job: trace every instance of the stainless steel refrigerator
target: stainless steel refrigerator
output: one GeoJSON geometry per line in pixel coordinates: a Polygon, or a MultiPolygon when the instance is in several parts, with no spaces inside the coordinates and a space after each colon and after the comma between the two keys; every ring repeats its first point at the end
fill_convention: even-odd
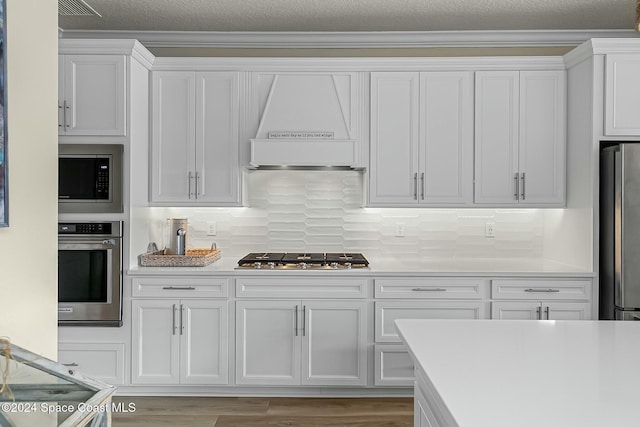
{"type": "Polygon", "coordinates": [[[600,176],[600,271],[599,318],[605,320],[640,320],[640,143],[628,142],[608,146],[601,149],[600,176]]]}

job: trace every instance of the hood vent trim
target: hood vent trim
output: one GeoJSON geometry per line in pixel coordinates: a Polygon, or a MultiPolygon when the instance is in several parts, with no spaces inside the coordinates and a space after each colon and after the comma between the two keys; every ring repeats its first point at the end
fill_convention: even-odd
{"type": "Polygon", "coordinates": [[[304,167],[325,168],[329,170],[339,167],[343,169],[357,169],[356,140],[299,140],[251,139],[251,153],[250,166],[255,167],[304,167]]]}

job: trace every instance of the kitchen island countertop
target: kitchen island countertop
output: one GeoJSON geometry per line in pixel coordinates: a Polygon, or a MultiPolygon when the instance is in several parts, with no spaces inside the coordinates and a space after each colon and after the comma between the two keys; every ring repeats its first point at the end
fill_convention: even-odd
{"type": "Polygon", "coordinates": [[[635,391],[640,383],[640,369],[636,366],[640,349],[640,322],[590,321],[555,321],[437,320],[396,320],[396,326],[402,339],[408,346],[418,373],[418,387],[425,392],[430,407],[434,404],[441,427],[531,427],[543,425],[550,427],[592,427],[634,425],[640,417],[640,407],[635,391]]]}

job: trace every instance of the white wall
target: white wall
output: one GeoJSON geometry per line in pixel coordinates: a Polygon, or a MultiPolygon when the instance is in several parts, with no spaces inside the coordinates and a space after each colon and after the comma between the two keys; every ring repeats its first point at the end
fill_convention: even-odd
{"type": "Polygon", "coordinates": [[[57,344],[57,83],[57,0],[7,0],[7,44],[6,48],[8,105],[8,183],[10,228],[0,228],[0,336],[8,336],[12,342],[50,358],[56,358],[57,344]]]}

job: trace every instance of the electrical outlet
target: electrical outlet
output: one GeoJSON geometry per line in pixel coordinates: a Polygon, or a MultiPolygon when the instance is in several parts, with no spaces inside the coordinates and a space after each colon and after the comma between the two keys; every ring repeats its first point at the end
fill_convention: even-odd
{"type": "Polygon", "coordinates": [[[398,237],[404,237],[405,235],[405,224],[403,223],[397,223],[396,226],[396,231],[395,236],[398,237]]]}
{"type": "Polygon", "coordinates": [[[495,236],[495,223],[491,222],[487,222],[486,224],[485,222],[485,237],[490,238],[496,237],[495,236]]]}
{"type": "Polygon", "coordinates": [[[217,234],[217,223],[214,221],[209,221],[211,222],[207,222],[207,236],[216,236],[217,234]]]}

